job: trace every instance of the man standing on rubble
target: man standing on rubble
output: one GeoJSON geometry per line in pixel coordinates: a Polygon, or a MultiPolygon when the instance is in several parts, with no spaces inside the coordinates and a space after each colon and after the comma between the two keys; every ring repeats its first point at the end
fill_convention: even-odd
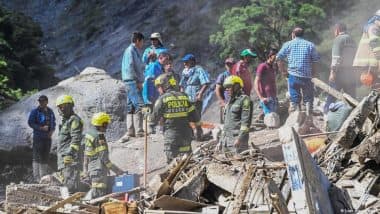
{"type": "Polygon", "coordinates": [[[145,66],[141,59],[141,54],[140,52],[143,46],[144,41],[144,37],[142,33],[138,32],[133,32],[132,37],[132,42],[129,46],[125,51],[123,56],[121,72],[123,82],[125,83],[127,96],[127,118],[128,130],[127,134],[129,137],[133,137],[137,136],[141,137],[144,135],[143,124],[143,117],[142,110],[144,103],[142,96],[142,84],[144,81],[144,70],[145,66]]]}
{"type": "Polygon", "coordinates": [[[239,76],[232,75],[227,77],[223,84],[223,86],[227,91],[230,97],[229,101],[225,107],[224,118],[225,122],[220,142],[221,150],[225,151],[229,151],[234,150],[238,154],[243,151],[248,149],[249,132],[251,123],[252,113],[252,103],[248,95],[245,95],[242,89],[244,85],[242,80],[239,76]]]}
{"type": "Polygon", "coordinates": [[[124,172],[109,160],[109,155],[107,142],[105,136],[106,129],[111,120],[110,116],[104,112],[100,112],[93,115],[91,122],[95,129],[92,130],[85,135],[85,150],[84,169],[83,167],[84,174],[89,176],[91,180],[92,198],[100,197],[107,194],[107,176],[111,169],[114,173],[118,175],[124,172]]]}
{"type": "Polygon", "coordinates": [[[296,27],[292,32],[292,40],[285,43],[277,55],[279,70],[284,74],[288,75],[288,83],[290,98],[291,101],[289,111],[291,112],[300,109],[301,98],[303,95],[303,105],[305,105],[307,114],[310,115],[313,109],[314,93],[314,86],[311,80],[316,71],[316,63],[320,61],[320,56],[317,51],[314,44],[311,42],[303,39],[304,31],[301,27],[296,27]],[[285,60],[287,59],[288,67],[286,71],[285,60]]]}
{"type": "Polygon", "coordinates": [[[225,66],[226,70],[218,75],[218,76],[215,83],[216,87],[215,88],[215,93],[217,97],[219,103],[220,109],[220,114],[221,116],[220,121],[223,125],[223,122],[224,124],[223,117],[224,108],[227,103],[229,99],[228,94],[226,90],[223,86],[224,81],[227,77],[231,75],[232,69],[235,62],[236,61],[232,58],[230,57],[225,60],[225,66]]]}
{"type": "Polygon", "coordinates": [[[62,121],[59,127],[57,153],[58,177],[62,182],[69,190],[72,193],[77,191],[79,186],[80,164],[80,147],[82,136],[83,127],[83,123],[80,117],[73,111],[74,103],[73,98],[68,95],[62,95],[57,98],[56,103],[59,113],[62,117],[62,121]]]}
{"type": "Polygon", "coordinates": [[[244,49],[240,54],[241,59],[234,65],[232,70],[232,74],[238,76],[242,79],[244,85],[243,90],[246,95],[250,96],[252,88],[252,73],[250,69],[249,70],[249,65],[253,59],[257,57],[257,54],[249,49],[244,49]]]}
{"type": "Polygon", "coordinates": [[[362,36],[357,49],[353,64],[354,70],[363,73],[368,73],[373,76],[374,82],[377,83],[380,81],[378,76],[380,72],[380,8],[374,15],[374,16],[369,19],[367,23],[364,27],[362,36]]]}
{"type": "Polygon", "coordinates": [[[33,168],[33,177],[35,182],[39,182],[41,177],[47,174],[48,164],[49,155],[52,141],[51,137],[55,129],[56,124],[55,121],[55,116],[52,110],[47,106],[48,102],[47,96],[42,95],[38,98],[39,106],[31,111],[28,121],[29,126],[33,129],[33,144],[32,148],[33,160],[32,164],[33,168]]]}
{"type": "Polygon", "coordinates": [[[189,122],[194,122],[196,125],[196,134],[197,138],[201,138],[202,134],[202,131],[199,114],[196,112],[194,107],[185,93],[177,91],[177,82],[171,73],[164,73],[155,79],[155,85],[160,93],[160,97],[157,100],[149,117],[149,123],[153,130],[160,119],[163,118],[164,122],[164,148],[168,163],[177,156],[184,153],[191,153],[191,142],[193,134],[189,122]]]}
{"type": "Polygon", "coordinates": [[[208,72],[198,65],[196,65],[196,60],[194,54],[187,54],[181,59],[184,64],[184,70],[183,70],[180,82],[181,91],[185,92],[189,97],[190,101],[195,107],[197,112],[201,117],[203,102],[203,96],[210,82],[209,76],[208,72]]]}
{"type": "MultiPolygon", "coordinates": [[[[352,64],[355,54],[356,49],[356,45],[354,41],[350,35],[346,31],[346,25],[343,23],[337,23],[334,28],[334,35],[335,37],[332,48],[332,56],[330,74],[329,79],[330,85],[339,91],[341,90],[355,98],[356,92],[356,84],[358,81],[353,70],[352,64]]],[[[329,109],[329,105],[337,100],[332,96],[328,95],[324,109],[324,113],[327,114],[329,109]]]]}

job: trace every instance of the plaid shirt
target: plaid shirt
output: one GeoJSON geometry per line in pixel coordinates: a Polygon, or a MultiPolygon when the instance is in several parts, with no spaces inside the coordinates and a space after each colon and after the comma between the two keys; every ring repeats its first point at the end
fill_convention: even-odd
{"type": "Polygon", "coordinates": [[[277,54],[277,58],[284,61],[287,57],[288,65],[288,73],[294,76],[310,78],[312,77],[312,63],[316,63],[320,60],[320,56],[316,50],[315,45],[311,42],[299,37],[292,40],[285,43],[277,54]]]}

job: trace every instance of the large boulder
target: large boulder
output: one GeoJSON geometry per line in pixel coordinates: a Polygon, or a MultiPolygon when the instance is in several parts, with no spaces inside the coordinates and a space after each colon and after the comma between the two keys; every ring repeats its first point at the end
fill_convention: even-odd
{"type": "Polygon", "coordinates": [[[28,126],[27,122],[30,111],[38,105],[37,99],[42,94],[48,95],[49,101],[49,105],[53,110],[56,116],[57,124],[56,130],[53,136],[53,149],[57,142],[57,132],[61,119],[59,114],[55,105],[55,101],[57,97],[63,94],[67,94],[73,96],[75,104],[74,110],[82,119],[84,123],[84,132],[90,128],[90,119],[95,112],[104,111],[110,114],[112,118],[111,123],[107,132],[107,138],[110,142],[118,139],[126,132],[126,95],[124,85],[120,80],[114,79],[103,70],[96,68],[88,67],[80,74],[62,81],[56,86],[43,90],[29,97],[22,100],[6,109],[0,113],[0,150],[8,151],[17,150],[20,148],[30,147],[32,138],[32,129],[28,126]]]}

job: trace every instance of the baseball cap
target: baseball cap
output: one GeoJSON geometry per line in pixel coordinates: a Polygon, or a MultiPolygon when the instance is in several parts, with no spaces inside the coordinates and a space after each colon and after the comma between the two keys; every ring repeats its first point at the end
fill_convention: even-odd
{"type": "Polygon", "coordinates": [[[239,54],[242,56],[248,56],[257,57],[257,55],[254,51],[253,53],[250,49],[245,49],[239,54]]]}
{"type": "Polygon", "coordinates": [[[41,95],[40,97],[39,95],[38,101],[48,101],[48,97],[45,95],[41,95]]]}
{"type": "Polygon", "coordinates": [[[195,56],[192,54],[187,54],[180,60],[184,62],[191,60],[195,60],[195,56]]]}

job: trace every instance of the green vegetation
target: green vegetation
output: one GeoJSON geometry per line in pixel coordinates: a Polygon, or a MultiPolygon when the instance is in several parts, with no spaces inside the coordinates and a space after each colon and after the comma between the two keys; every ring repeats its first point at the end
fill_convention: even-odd
{"type": "Polygon", "coordinates": [[[29,18],[21,14],[11,12],[0,7],[0,99],[0,109],[6,106],[9,100],[17,100],[29,93],[26,91],[36,91],[32,89],[46,87],[54,82],[53,73],[53,69],[44,63],[43,56],[39,47],[42,36],[42,32],[39,26],[29,18]]]}

